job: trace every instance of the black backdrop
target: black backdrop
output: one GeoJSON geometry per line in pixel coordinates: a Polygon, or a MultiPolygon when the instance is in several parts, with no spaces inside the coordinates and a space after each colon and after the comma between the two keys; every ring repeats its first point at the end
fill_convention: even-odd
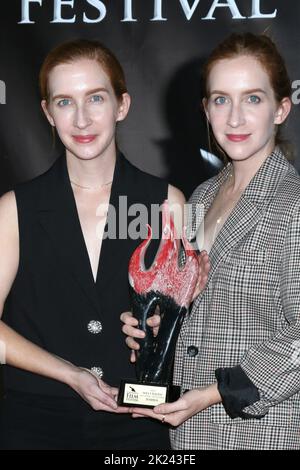
{"type": "Polygon", "coordinates": [[[233,31],[268,32],[275,40],[286,58],[294,88],[292,113],[287,126],[286,135],[294,144],[296,156],[295,165],[300,170],[300,134],[298,130],[300,94],[300,33],[299,29],[300,3],[293,0],[230,0],[221,2],[214,0],[87,0],[59,1],[55,0],[1,0],[0,5],[0,194],[9,189],[17,182],[29,179],[48,169],[61,150],[58,145],[53,147],[51,131],[40,109],[38,87],[38,72],[44,57],[51,48],[62,41],[79,37],[99,39],[114,51],[124,67],[132,100],[132,106],[129,116],[119,129],[118,144],[131,161],[144,170],[165,178],[182,189],[188,196],[195,186],[212,175],[215,169],[201,158],[200,150],[208,147],[206,132],[200,108],[200,92],[199,81],[201,64],[211,49],[226,35],[233,31]],[[61,3],[62,18],[76,17],[74,23],[52,23],[54,7],[58,9],[61,3]],[[106,6],[106,15],[102,20],[93,24],[83,22],[83,12],[89,18],[97,19],[99,15],[95,5],[101,6],[101,13],[106,6]],[[28,3],[31,23],[22,23],[22,8],[28,3]],[[203,19],[214,5],[214,19],[203,19]],[[165,21],[150,19],[157,17],[160,5],[165,21]],[[234,8],[246,19],[233,18],[234,8]],[[128,19],[131,4],[133,21],[122,21],[124,17],[128,19]],[[194,5],[194,9],[189,20],[187,13],[194,5]],[[261,16],[275,13],[272,18],[261,16]],[[123,14],[125,5],[128,14],[123,14]],[[254,12],[259,18],[252,18],[254,12]]]}
{"type": "MultiPolygon", "coordinates": [[[[60,152],[59,144],[53,147],[51,131],[40,109],[38,86],[38,71],[44,57],[51,48],[62,41],[78,37],[99,39],[114,51],[124,67],[132,100],[132,106],[129,116],[119,129],[118,144],[133,163],[145,170],[165,178],[182,189],[188,196],[195,186],[212,174],[213,170],[201,157],[200,150],[208,147],[204,122],[200,109],[200,87],[199,80],[201,64],[211,49],[226,35],[232,31],[268,32],[275,40],[286,58],[295,89],[293,97],[293,112],[288,124],[287,135],[298,149],[300,142],[297,126],[299,114],[298,104],[300,69],[298,54],[300,43],[299,21],[300,15],[300,3],[292,0],[230,0],[221,2],[217,0],[102,0],[75,0],[71,1],[51,0],[2,0],[0,4],[0,114],[0,194],[17,182],[31,178],[46,170],[60,152]],[[211,14],[215,19],[206,18],[211,8],[211,14]],[[69,18],[73,23],[62,23],[69,18]]],[[[300,169],[300,158],[296,156],[296,166],[300,169]]]]}

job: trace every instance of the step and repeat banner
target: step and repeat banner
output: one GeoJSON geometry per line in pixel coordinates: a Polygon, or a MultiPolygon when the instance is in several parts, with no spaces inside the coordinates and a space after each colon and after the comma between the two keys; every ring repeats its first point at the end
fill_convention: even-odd
{"type": "Polygon", "coordinates": [[[132,103],[129,115],[118,131],[118,144],[129,160],[146,171],[166,178],[189,195],[195,186],[216,172],[215,160],[207,158],[208,143],[206,127],[200,104],[201,95],[200,84],[201,65],[213,47],[229,33],[248,31],[259,33],[266,32],[275,40],[286,59],[293,85],[293,110],[286,128],[286,135],[294,145],[296,153],[295,166],[300,169],[300,134],[298,128],[300,121],[299,109],[300,97],[300,33],[299,29],[300,11],[300,2],[287,0],[85,0],[1,0],[0,5],[0,140],[0,194],[8,190],[17,182],[27,180],[47,170],[61,151],[59,142],[53,143],[51,129],[41,111],[38,84],[38,73],[43,59],[50,49],[63,41],[77,38],[98,39],[110,48],[117,56],[124,68],[132,103]]]}

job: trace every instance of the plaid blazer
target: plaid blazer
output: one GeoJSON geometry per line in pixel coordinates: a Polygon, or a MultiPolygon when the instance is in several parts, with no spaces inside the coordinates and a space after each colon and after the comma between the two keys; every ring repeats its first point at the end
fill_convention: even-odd
{"type": "MultiPolygon", "coordinates": [[[[185,320],[178,340],[174,372],[174,383],[181,385],[183,391],[216,383],[215,370],[221,367],[230,368],[239,364],[259,391],[259,401],[242,410],[254,416],[265,415],[262,419],[229,418],[222,404],[216,404],[193,417],[171,432],[172,446],[176,449],[300,449],[300,176],[277,147],[264,163],[249,184],[218,235],[210,252],[211,268],[206,287],[195,301],[190,316],[185,320]]],[[[221,185],[231,171],[230,163],[218,175],[199,186],[190,199],[192,207],[189,229],[190,239],[194,236],[201,222],[197,214],[206,213],[221,185]],[[204,211],[196,211],[197,204],[204,204],[204,211]]]]}

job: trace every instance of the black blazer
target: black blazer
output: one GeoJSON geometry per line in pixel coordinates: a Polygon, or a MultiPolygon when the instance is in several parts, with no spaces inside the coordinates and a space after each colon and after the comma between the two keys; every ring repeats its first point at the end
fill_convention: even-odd
{"type": "MultiPolygon", "coordinates": [[[[20,259],[18,272],[4,308],[3,320],[22,335],[43,348],[79,366],[93,368],[96,372],[103,373],[103,380],[112,385],[118,386],[121,378],[134,376],[134,370],[129,361],[129,353],[121,330],[120,313],[130,308],[128,281],[128,261],[133,251],[142,239],[103,239],[96,283],[93,277],[68,174],[66,160],[63,155],[47,172],[31,181],[20,185],[15,190],[18,212],[20,240],[20,259]]],[[[127,196],[127,206],[141,202],[150,210],[151,204],[161,204],[167,197],[167,183],[136,168],[120,154],[117,159],[111,191],[110,204],[115,207],[117,221],[124,207],[124,200],[119,206],[119,196],[127,196]]],[[[51,395],[65,396],[76,395],[71,389],[63,384],[10,366],[5,366],[5,388],[14,390],[51,395]]],[[[158,246],[157,241],[152,243],[152,258],[158,246]]]]}

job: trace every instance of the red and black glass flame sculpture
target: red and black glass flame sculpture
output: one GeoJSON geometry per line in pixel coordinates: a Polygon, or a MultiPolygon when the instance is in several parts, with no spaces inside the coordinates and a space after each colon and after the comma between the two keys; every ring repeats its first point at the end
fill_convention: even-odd
{"type": "Polygon", "coordinates": [[[148,225],[148,236],[138,247],[134,252],[129,262],[129,280],[132,297],[132,313],[138,320],[138,327],[146,332],[145,338],[139,340],[140,348],[137,354],[136,368],[137,376],[137,381],[122,381],[119,397],[119,404],[152,407],[162,402],[175,400],[174,388],[172,384],[172,372],[176,344],[181,325],[190,305],[199,275],[199,265],[198,256],[183,233],[182,242],[176,235],[173,218],[169,209],[168,201],[165,201],[162,208],[162,237],[159,248],[152,266],[148,269],[145,268],[144,257],[152,238],[152,230],[148,225]],[[161,319],[158,334],[154,336],[152,328],[147,325],[147,319],[157,312],[158,306],[161,319]]]}

